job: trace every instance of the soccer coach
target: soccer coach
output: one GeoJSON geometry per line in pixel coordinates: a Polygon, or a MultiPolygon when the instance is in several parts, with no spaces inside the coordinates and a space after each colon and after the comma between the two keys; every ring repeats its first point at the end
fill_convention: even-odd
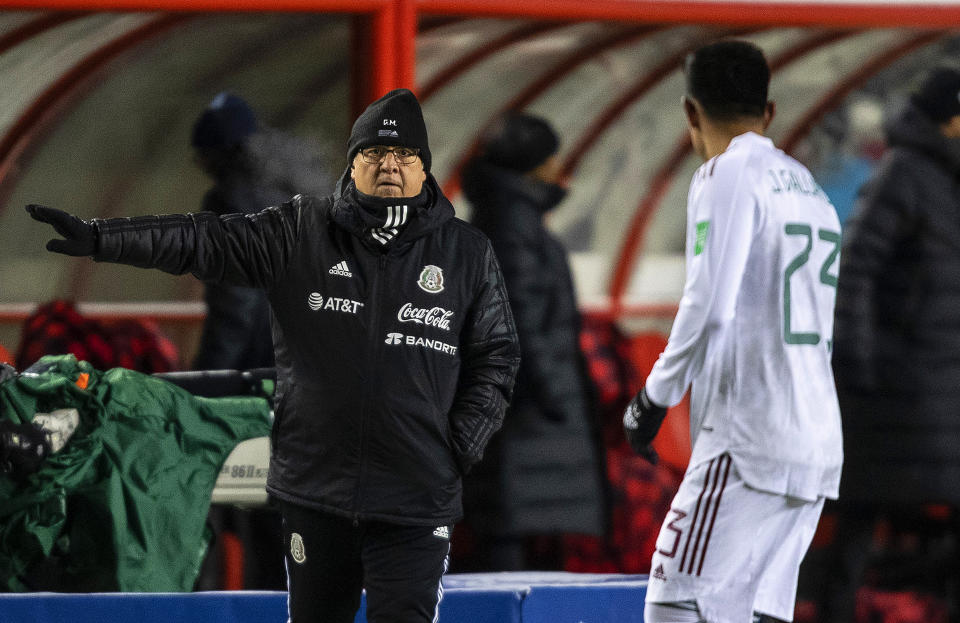
{"type": "Polygon", "coordinates": [[[30,204],[26,209],[34,219],[51,224],[63,238],[47,242],[51,251],[179,274],[190,272],[201,280],[265,289],[269,299],[278,380],[267,489],[282,510],[291,623],[351,623],[365,587],[370,622],[425,622],[435,620],[448,558],[451,527],[462,516],[461,477],[481,457],[489,439],[501,425],[519,364],[519,345],[500,270],[487,237],[459,219],[430,172],[431,156],[421,108],[412,92],[400,88],[373,102],[354,123],[347,148],[348,166],[333,196],[320,198],[298,195],[285,204],[250,215],[190,214],[85,220],[52,208],[30,204]]]}

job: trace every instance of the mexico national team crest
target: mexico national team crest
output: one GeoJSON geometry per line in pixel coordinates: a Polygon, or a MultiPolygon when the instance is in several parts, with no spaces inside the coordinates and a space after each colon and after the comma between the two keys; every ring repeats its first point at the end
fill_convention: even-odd
{"type": "Polygon", "coordinates": [[[291,534],[290,543],[290,551],[292,559],[298,564],[303,564],[306,560],[305,549],[303,540],[300,534],[295,532],[291,534]]]}
{"type": "Polygon", "coordinates": [[[425,265],[419,276],[418,284],[421,289],[429,293],[440,293],[444,288],[443,272],[440,267],[433,265],[425,265]]]}

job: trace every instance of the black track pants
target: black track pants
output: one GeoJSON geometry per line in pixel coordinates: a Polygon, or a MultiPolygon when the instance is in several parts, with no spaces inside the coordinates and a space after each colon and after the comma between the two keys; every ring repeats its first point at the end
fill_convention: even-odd
{"type": "Polygon", "coordinates": [[[426,623],[434,621],[442,592],[441,578],[448,564],[450,527],[406,526],[375,521],[361,521],[355,524],[352,520],[282,502],[283,531],[289,592],[290,623],[352,623],[360,603],[361,591],[365,587],[367,594],[367,620],[371,623],[426,623]]]}

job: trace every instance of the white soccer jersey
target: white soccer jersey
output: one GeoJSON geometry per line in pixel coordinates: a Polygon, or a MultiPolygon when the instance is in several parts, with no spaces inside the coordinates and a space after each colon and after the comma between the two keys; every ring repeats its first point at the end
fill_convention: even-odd
{"type": "Polygon", "coordinates": [[[776,148],[770,139],[751,132],[734,138],[725,152],[699,167],[689,189],[685,287],[668,343],[646,381],[648,396],[657,404],[676,405],[692,383],[690,420],[693,449],[691,467],[727,452],[749,487],[808,500],[837,496],[842,462],[842,438],[840,416],[830,361],[831,341],[840,244],[840,225],[835,210],[806,167],[776,148]]]}

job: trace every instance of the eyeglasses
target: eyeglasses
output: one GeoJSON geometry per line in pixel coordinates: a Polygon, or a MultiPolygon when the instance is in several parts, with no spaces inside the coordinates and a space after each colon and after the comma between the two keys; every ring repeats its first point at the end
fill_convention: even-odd
{"type": "Polygon", "coordinates": [[[388,153],[393,153],[396,160],[399,164],[406,165],[412,164],[417,158],[420,152],[419,148],[398,147],[390,148],[383,146],[374,146],[360,150],[360,155],[365,162],[371,164],[378,164],[384,161],[388,153]]]}

